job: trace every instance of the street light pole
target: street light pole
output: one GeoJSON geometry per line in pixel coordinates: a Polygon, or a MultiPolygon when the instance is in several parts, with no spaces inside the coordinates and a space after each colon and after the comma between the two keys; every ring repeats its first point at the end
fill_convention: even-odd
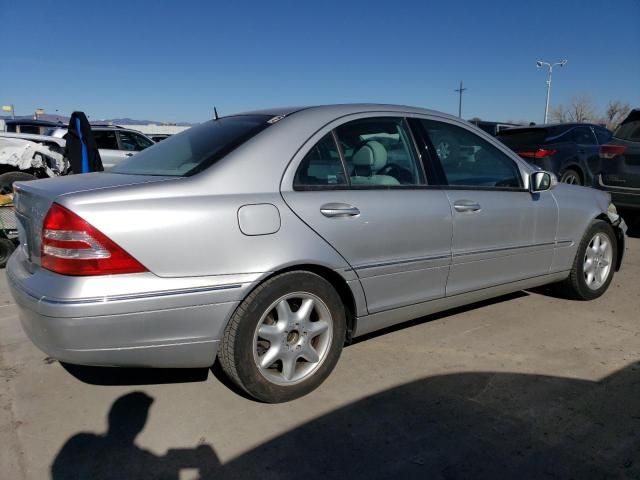
{"type": "Polygon", "coordinates": [[[459,93],[459,102],[458,117],[461,118],[462,106],[462,96],[463,92],[468,88],[463,88],[463,83],[461,79],[459,88],[454,90],[454,91],[459,93]]]}
{"type": "Polygon", "coordinates": [[[557,65],[563,67],[569,61],[565,59],[561,61],[551,64],[547,62],[541,61],[537,61],[536,64],[537,68],[541,68],[543,66],[548,66],[548,78],[546,82],[547,86],[546,102],[545,106],[544,123],[546,124],[548,120],[548,115],[550,99],[551,84],[552,78],[553,67],[557,65]]]}

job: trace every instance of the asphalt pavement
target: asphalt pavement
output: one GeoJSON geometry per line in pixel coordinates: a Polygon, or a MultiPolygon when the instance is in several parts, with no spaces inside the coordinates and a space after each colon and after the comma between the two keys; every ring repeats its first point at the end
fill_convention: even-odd
{"type": "Polygon", "coordinates": [[[0,277],[0,479],[168,478],[172,479],[407,478],[640,478],[640,238],[628,239],[625,262],[605,296],[591,303],[556,299],[545,289],[523,292],[425,318],[364,338],[345,348],[336,370],[316,392],[288,404],[264,405],[245,398],[224,384],[217,369],[186,371],[66,368],[36,349],[22,332],[3,272],[0,277]]]}

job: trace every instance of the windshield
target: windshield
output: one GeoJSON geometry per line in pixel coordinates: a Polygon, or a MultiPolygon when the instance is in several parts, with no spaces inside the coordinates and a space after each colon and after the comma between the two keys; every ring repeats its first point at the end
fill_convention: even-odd
{"type": "Polygon", "coordinates": [[[144,175],[175,176],[188,176],[193,175],[206,169],[264,129],[269,125],[268,120],[272,117],[265,115],[239,115],[212,120],[191,128],[179,134],[174,135],[121,162],[109,172],[114,173],[144,175]]]}

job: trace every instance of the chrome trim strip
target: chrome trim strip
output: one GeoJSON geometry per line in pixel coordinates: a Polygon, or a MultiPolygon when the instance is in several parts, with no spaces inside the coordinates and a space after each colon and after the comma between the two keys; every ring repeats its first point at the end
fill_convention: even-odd
{"type": "Polygon", "coordinates": [[[438,260],[450,258],[452,256],[449,254],[444,254],[440,255],[437,255],[425,257],[384,262],[372,264],[367,264],[353,267],[355,271],[367,269],[379,267],[399,265],[403,264],[414,263],[425,261],[438,260]]]}
{"type": "Polygon", "coordinates": [[[538,247],[553,246],[557,245],[557,242],[548,242],[535,244],[531,244],[516,246],[494,248],[454,253],[453,256],[458,257],[478,254],[500,252],[527,248],[538,247]]]}
{"type": "Polygon", "coordinates": [[[11,285],[30,297],[40,302],[55,305],[66,305],[100,303],[105,303],[115,301],[133,300],[178,295],[202,293],[241,288],[243,284],[232,284],[216,286],[210,286],[170,290],[128,294],[116,295],[101,297],[93,297],[74,299],[66,299],[48,298],[44,296],[40,296],[30,291],[13,278],[11,275],[7,275],[11,285]]]}

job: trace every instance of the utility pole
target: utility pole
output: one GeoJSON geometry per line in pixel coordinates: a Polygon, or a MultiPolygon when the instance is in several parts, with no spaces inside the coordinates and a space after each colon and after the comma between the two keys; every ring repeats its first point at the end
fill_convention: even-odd
{"type": "Polygon", "coordinates": [[[461,112],[462,114],[462,95],[465,90],[467,90],[467,88],[463,88],[463,83],[461,79],[459,88],[454,90],[454,91],[459,93],[459,102],[458,115],[460,119],[462,117],[461,112]]]}
{"type": "Polygon", "coordinates": [[[542,61],[537,61],[536,64],[537,68],[540,68],[544,66],[548,67],[548,78],[546,82],[547,88],[546,101],[545,106],[544,123],[546,124],[548,119],[548,115],[550,99],[551,83],[552,77],[553,67],[557,65],[563,67],[568,62],[566,59],[552,64],[551,63],[542,61]]]}

